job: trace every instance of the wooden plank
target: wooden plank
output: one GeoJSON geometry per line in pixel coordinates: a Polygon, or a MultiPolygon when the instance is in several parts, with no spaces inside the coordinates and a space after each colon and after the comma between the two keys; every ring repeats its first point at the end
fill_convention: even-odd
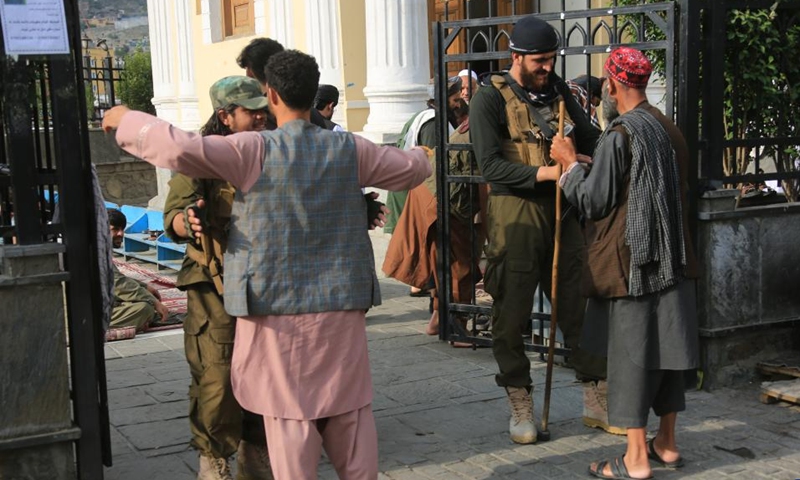
{"type": "Polygon", "coordinates": [[[767,374],[777,374],[790,376],[800,378],[800,358],[782,358],[778,359],[760,362],[758,363],[757,367],[760,372],[767,374]]]}
{"type": "Polygon", "coordinates": [[[798,380],[794,380],[770,382],[766,382],[762,383],[762,387],[760,400],[764,403],[773,403],[777,400],[800,404],[800,379],[798,380]]]}

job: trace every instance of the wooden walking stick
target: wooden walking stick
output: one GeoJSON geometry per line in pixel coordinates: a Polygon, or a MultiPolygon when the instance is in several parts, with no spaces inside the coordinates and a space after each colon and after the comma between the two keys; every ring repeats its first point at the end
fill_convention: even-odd
{"type": "MultiPolygon", "coordinates": [[[[546,369],[546,377],[543,409],[541,421],[541,427],[538,438],[547,442],[550,438],[548,425],[554,356],[557,324],[558,300],[557,295],[559,255],[560,250],[561,228],[561,189],[558,181],[556,181],[555,216],[555,230],[553,260],[552,267],[550,304],[551,302],[551,316],[549,328],[548,355],[546,369]]],[[[564,137],[565,104],[563,98],[559,101],[559,113],[558,136],[564,137]]],[[[559,178],[561,173],[561,166],[557,163],[559,178]]]]}

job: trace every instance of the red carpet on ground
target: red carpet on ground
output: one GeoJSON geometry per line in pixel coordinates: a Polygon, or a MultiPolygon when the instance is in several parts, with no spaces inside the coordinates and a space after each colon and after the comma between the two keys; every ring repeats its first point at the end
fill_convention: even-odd
{"type": "Polygon", "coordinates": [[[160,294],[162,303],[173,313],[186,313],[186,293],[177,288],[173,280],[141,266],[134,264],[130,264],[115,258],[114,263],[123,275],[147,283],[152,284],[160,294]]]}
{"type": "MultiPolygon", "coordinates": [[[[161,301],[172,314],[181,314],[186,312],[187,297],[185,293],[177,288],[174,281],[151,270],[135,264],[129,264],[123,260],[114,258],[113,262],[122,274],[126,276],[153,286],[161,296],[161,301]]],[[[110,328],[106,333],[106,342],[135,338],[136,333],[134,327],[110,328]]],[[[148,328],[145,332],[150,332],[183,328],[181,323],[153,328],[148,328]]]]}

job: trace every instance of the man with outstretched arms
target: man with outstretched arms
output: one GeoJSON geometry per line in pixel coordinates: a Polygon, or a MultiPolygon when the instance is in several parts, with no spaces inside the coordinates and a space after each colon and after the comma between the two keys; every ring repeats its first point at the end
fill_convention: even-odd
{"type": "Polygon", "coordinates": [[[237,318],[231,380],[237,400],[245,408],[263,415],[273,473],[278,480],[315,479],[322,447],[341,479],[377,479],[377,437],[371,409],[372,393],[365,327],[365,311],[381,301],[369,236],[365,227],[368,211],[360,188],[367,186],[389,189],[415,188],[431,173],[427,152],[419,148],[408,151],[379,146],[351,134],[320,129],[308,123],[320,73],[314,58],[294,50],[275,54],[267,63],[267,94],[278,125],[277,130],[204,137],[182,131],[150,115],[120,107],[108,110],[103,124],[106,131],[117,127],[117,141],[126,151],[153,164],[197,178],[227,179],[236,189],[225,257],[225,309],[237,318]]]}

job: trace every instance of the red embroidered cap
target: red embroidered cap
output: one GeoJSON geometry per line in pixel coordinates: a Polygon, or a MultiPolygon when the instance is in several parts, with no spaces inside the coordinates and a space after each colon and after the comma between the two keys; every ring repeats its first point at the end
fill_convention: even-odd
{"type": "Polygon", "coordinates": [[[620,47],[611,52],[605,63],[605,69],[611,77],[623,84],[638,89],[645,88],[652,72],[652,65],[648,58],[640,51],[636,49],[628,47],[620,47]]]}

